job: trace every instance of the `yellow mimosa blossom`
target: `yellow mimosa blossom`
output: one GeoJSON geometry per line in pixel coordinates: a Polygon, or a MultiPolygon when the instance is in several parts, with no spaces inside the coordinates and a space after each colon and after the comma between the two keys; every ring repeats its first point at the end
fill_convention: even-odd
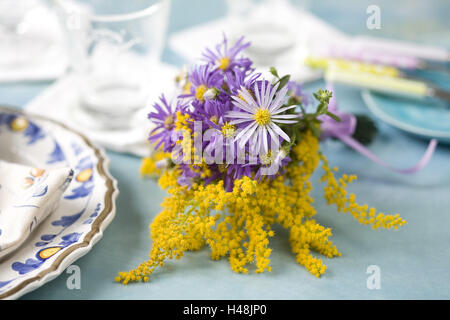
{"type": "MultiPolygon", "coordinates": [[[[340,178],[336,178],[326,159],[320,152],[318,138],[307,130],[291,151],[292,162],[288,165],[285,173],[272,180],[258,181],[245,176],[235,182],[232,192],[226,192],[222,181],[206,185],[194,183],[190,188],[178,185],[177,180],[179,173],[177,167],[164,170],[160,175],[159,183],[169,194],[162,203],[162,212],[155,218],[150,227],[153,244],[148,261],[142,263],[135,269],[117,274],[116,281],[126,284],[130,282],[142,281],[146,282],[157,267],[163,266],[166,259],[181,258],[186,251],[198,250],[206,245],[210,248],[212,260],[227,258],[233,271],[248,274],[250,265],[254,265],[257,273],[271,271],[269,239],[274,236],[273,225],[277,224],[288,230],[290,245],[298,263],[303,266],[312,274],[319,278],[327,270],[321,259],[313,256],[312,251],[329,258],[341,255],[329,239],[332,235],[331,229],[321,226],[313,217],[316,213],[310,193],[312,189],[311,176],[322,162],[324,174],[320,181],[325,183],[324,196],[329,204],[335,204],[340,212],[350,213],[359,222],[377,228],[397,228],[406,222],[397,215],[377,214],[375,209],[356,203],[354,194],[347,194],[345,187],[357,177],[344,175],[340,178]]],[[[154,154],[155,159],[145,159],[140,173],[147,174],[155,172],[154,163],[160,155],[154,154]]],[[[197,170],[204,170],[207,166],[199,165],[197,170]]]]}
{"type": "Polygon", "coordinates": [[[140,169],[140,173],[142,177],[149,176],[157,176],[161,174],[161,169],[156,168],[156,163],[159,161],[170,157],[170,154],[159,151],[154,153],[152,157],[146,157],[142,159],[142,163],[140,169]]]}

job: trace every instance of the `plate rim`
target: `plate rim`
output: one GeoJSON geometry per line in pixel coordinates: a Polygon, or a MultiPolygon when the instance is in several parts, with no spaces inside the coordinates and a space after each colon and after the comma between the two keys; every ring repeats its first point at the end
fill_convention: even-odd
{"type": "Polygon", "coordinates": [[[362,90],[361,95],[364,102],[372,113],[380,119],[385,122],[397,128],[410,133],[424,137],[429,138],[446,139],[450,139],[450,133],[445,132],[437,130],[431,130],[419,128],[415,126],[404,123],[388,115],[384,112],[380,110],[380,108],[376,107],[376,103],[374,102],[372,94],[373,92],[369,90],[362,90]]]}
{"type": "Polygon", "coordinates": [[[56,120],[7,105],[0,105],[0,111],[5,111],[32,118],[43,121],[47,121],[79,136],[87,146],[93,150],[98,160],[96,168],[100,176],[105,178],[106,191],[104,196],[105,206],[91,225],[91,230],[87,233],[82,242],[76,244],[70,247],[59,255],[51,265],[34,276],[24,280],[11,289],[0,294],[0,299],[16,299],[52,280],[62,273],[68,266],[85,254],[98,242],[103,235],[104,230],[114,218],[116,211],[116,201],[119,191],[117,184],[117,180],[112,176],[109,170],[109,165],[110,161],[106,156],[105,152],[102,148],[97,146],[83,134],[56,120]]]}

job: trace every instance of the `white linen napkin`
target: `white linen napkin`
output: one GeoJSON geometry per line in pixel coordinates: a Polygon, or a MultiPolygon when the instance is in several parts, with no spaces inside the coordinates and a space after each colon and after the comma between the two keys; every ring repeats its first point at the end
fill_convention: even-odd
{"type": "Polygon", "coordinates": [[[41,222],[52,212],[55,210],[73,177],[73,170],[69,168],[63,168],[50,170],[30,167],[18,164],[11,163],[0,160],[0,258],[8,254],[19,247],[36,227],[41,222]]]}

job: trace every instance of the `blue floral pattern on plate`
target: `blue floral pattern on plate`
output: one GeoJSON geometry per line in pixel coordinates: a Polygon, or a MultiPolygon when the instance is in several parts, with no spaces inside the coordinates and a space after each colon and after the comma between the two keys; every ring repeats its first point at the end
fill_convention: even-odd
{"type": "MultiPolygon", "coordinates": [[[[39,225],[35,229],[26,243],[16,251],[0,261],[0,298],[16,297],[40,285],[45,281],[38,281],[37,274],[45,273],[49,281],[51,272],[56,273],[54,264],[57,257],[63,255],[62,265],[68,261],[70,256],[75,257],[82,255],[82,251],[88,249],[93,245],[91,238],[101,236],[102,231],[113,218],[115,207],[114,202],[117,195],[116,181],[110,177],[101,151],[96,149],[83,137],[59,125],[45,119],[29,119],[20,113],[4,108],[0,108],[0,158],[6,158],[11,161],[18,160],[14,149],[18,148],[27,155],[26,161],[32,160],[34,165],[48,168],[66,166],[74,167],[74,177],[66,191],[58,209],[39,225]],[[67,251],[72,246],[83,243],[78,249],[67,251]],[[22,282],[35,280],[18,289],[22,282]],[[110,199],[105,197],[106,192],[110,195],[110,199]],[[102,168],[102,173],[98,172],[98,168],[102,168]]],[[[45,187],[37,192],[36,196],[45,193],[45,187]]]]}

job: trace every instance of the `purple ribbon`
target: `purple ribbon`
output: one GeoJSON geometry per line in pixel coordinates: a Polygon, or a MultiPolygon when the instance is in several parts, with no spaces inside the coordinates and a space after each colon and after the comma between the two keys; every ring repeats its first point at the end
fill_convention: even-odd
{"type": "Polygon", "coordinates": [[[346,144],[374,162],[380,165],[402,174],[409,174],[417,172],[424,168],[431,159],[437,145],[437,140],[435,139],[430,140],[427,149],[422,157],[415,166],[405,169],[397,168],[387,163],[378,157],[356,140],[352,136],[355,130],[357,121],[355,116],[338,110],[333,86],[329,83],[326,88],[333,93],[328,106],[329,111],[340,117],[341,122],[336,121],[330,117],[326,116],[321,116],[320,119],[322,121],[321,128],[322,130],[321,139],[324,139],[332,137],[339,139],[346,144]]]}

